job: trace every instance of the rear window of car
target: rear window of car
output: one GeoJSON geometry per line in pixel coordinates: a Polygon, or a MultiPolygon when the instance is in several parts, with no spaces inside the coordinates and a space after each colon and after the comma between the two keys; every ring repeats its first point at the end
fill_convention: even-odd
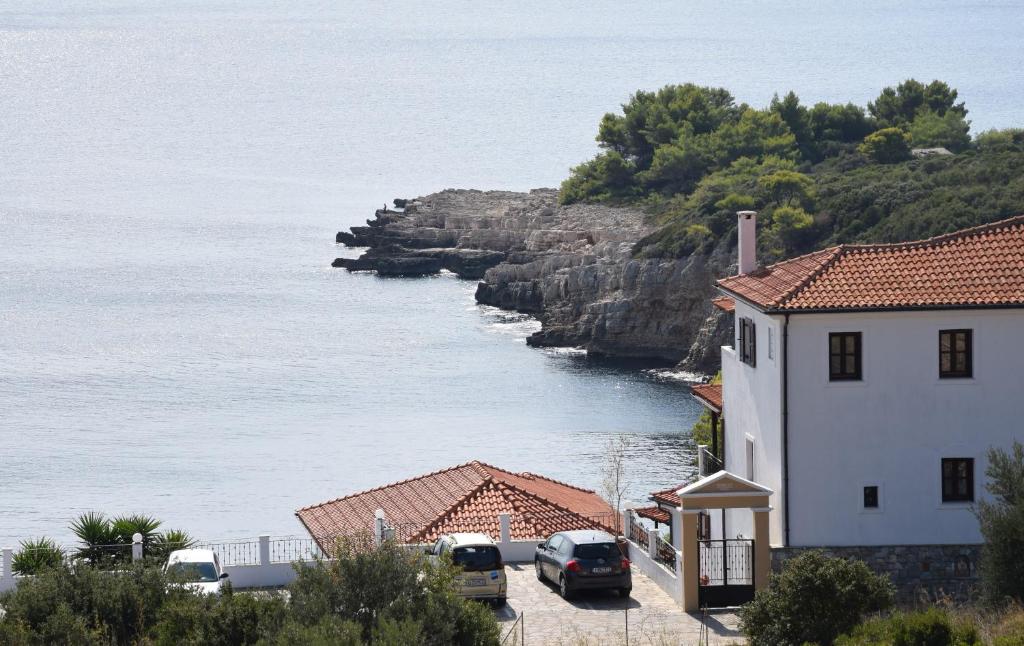
{"type": "Polygon", "coordinates": [[[495,546],[467,546],[465,547],[458,547],[453,550],[452,555],[453,562],[467,571],[475,571],[492,570],[497,568],[500,561],[500,552],[495,546]]]}
{"type": "Polygon", "coordinates": [[[574,556],[582,559],[597,559],[601,558],[608,559],[613,558],[620,555],[620,549],[613,543],[593,543],[577,545],[575,549],[574,556]]]}

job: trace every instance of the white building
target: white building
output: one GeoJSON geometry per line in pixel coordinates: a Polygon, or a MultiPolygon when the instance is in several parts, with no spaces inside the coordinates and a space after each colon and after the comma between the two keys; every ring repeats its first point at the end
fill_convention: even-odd
{"type": "MultiPolygon", "coordinates": [[[[888,245],[842,245],[759,269],[754,256],[756,213],[742,212],[739,221],[739,274],[719,281],[718,287],[730,301],[716,303],[735,312],[735,346],[722,348],[722,402],[694,393],[727,420],[718,452],[726,470],[773,489],[770,533],[775,563],[802,548],[825,547],[834,553],[856,556],[890,573],[898,585],[951,588],[959,579],[972,577],[981,537],[972,504],[986,496],[986,453],[990,447],[1007,448],[1024,437],[1024,386],[1019,369],[1024,360],[1024,216],[921,241],[888,245]]],[[[712,538],[752,537],[750,514],[730,511],[707,518],[712,538]]]]}

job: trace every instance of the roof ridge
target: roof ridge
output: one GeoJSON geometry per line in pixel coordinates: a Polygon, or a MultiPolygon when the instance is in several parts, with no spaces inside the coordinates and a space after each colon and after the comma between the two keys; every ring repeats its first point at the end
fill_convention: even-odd
{"type": "MultiPolygon", "coordinates": [[[[473,462],[464,463],[390,483],[367,489],[298,509],[297,512],[315,509],[330,504],[354,498],[360,496],[406,484],[442,474],[469,467],[473,468],[473,462]]],[[[474,469],[479,474],[486,479],[489,475],[482,474],[479,469],[474,469]]]]}
{"type": "MultiPolygon", "coordinates": [[[[594,490],[581,487],[539,474],[527,471],[521,472],[517,472],[509,471],[483,462],[473,461],[482,467],[498,471],[527,479],[538,479],[543,480],[563,486],[572,489],[586,493],[596,494],[594,490]]],[[[493,478],[495,474],[490,474],[493,478]]]]}
{"type": "Polygon", "coordinates": [[[1016,225],[1024,225],[1024,214],[1000,220],[958,230],[924,239],[891,243],[846,243],[838,246],[846,249],[860,251],[873,250],[877,249],[882,250],[924,247],[942,244],[954,240],[971,237],[995,230],[1012,227],[1016,225]]]}
{"type": "Polygon", "coordinates": [[[489,485],[495,484],[492,479],[486,478],[478,485],[461,497],[421,528],[409,536],[408,541],[412,541],[424,538],[428,531],[439,524],[443,520],[463,505],[489,485]]]}
{"type": "Polygon", "coordinates": [[[823,258],[819,265],[802,280],[785,292],[774,301],[773,305],[780,306],[795,296],[840,259],[845,255],[843,245],[839,245],[834,247],[819,251],[818,253],[822,253],[829,252],[827,256],[823,258]]]}

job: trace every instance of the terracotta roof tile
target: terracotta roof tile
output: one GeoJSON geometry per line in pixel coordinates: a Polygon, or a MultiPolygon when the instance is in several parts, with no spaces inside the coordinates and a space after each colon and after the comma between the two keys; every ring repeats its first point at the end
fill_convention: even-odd
{"type": "Polygon", "coordinates": [[[681,500],[676,492],[686,485],[681,485],[668,489],[652,493],[651,498],[657,502],[668,504],[678,508],[681,504],[681,500]]]}
{"type": "Polygon", "coordinates": [[[671,522],[671,518],[670,513],[659,507],[655,506],[648,507],[637,508],[633,510],[638,516],[650,519],[658,523],[667,523],[671,522]]]}
{"type": "Polygon", "coordinates": [[[722,384],[699,384],[690,387],[692,394],[698,399],[716,409],[722,412],[723,406],[722,384]]]}
{"type": "Polygon", "coordinates": [[[711,300],[712,304],[717,308],[727,313],[735,311],[735,299],[725,296],[715,298],[711,300]]]}
{"type": "Polygon", "coordinates": [[[868,245],[841,245],[773,265],[747,274],[729,277],[718,281],[720,288],[766,309],[782,311],[980,307],[985,306],[1024,306],[1024,215],[916,242],[868,245]]]}
{"type": "Polygon", "coordinates": [[[507,513],[512,516],[511,533],[513,539],[539,538],[557,531],[598,527],[608,529],[615,514],[608,504],[594,492],[530,473],[514,473],[476,461],[301,509],[296,514],[310,533],[325,550],[337,536],[372,531],[375,511],[383,508],[389,526],[395,527],[400,539],[409,542],[433,542],[439,534],[455,532],[483,532],[497,539],[500,532],[498,514],[507,513]]]}

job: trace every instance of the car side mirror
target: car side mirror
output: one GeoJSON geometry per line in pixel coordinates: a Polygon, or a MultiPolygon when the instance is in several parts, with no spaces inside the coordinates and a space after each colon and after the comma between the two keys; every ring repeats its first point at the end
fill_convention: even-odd
{"type": "Polygon", "coordinates": [[[538,544],[538,548],[546,550],[547,548],[545,541],[538,544]]]}
{"type": "Polygon", "coordinates": [[[222,579],[227,579],[229,576],[230,575],[226,572],[222,572],[219,578],[222,579]]]}

